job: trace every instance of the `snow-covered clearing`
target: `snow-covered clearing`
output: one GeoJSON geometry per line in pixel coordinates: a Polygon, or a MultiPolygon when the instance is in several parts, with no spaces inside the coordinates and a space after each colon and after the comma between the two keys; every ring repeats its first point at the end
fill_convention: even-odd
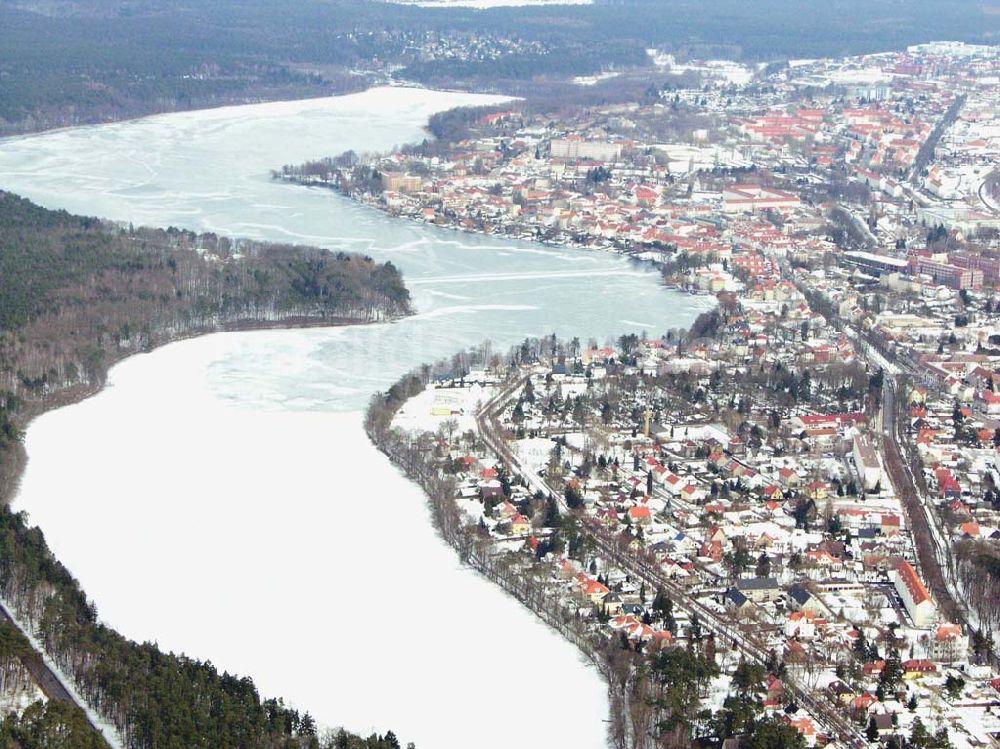
{"type": "Polygon", "coordinates": [[[693,61],[685,63],[679,63],[672,54],[666,53],[659,50],[651,49],[647,51],[654,65],[675,74],[680,74],[690,71],[696,72],[720,85],[735,85],[740,86],[748,84],[753,78],[756,72],[754,68],[734,61],[724,60],[693,61]]]}
{"type": "Polygon", "coordinates": [[[427,432],[436,433],[440,430],[447,432],[462,433],[476,428],[476,414],[480,405],[495,394],[495,388],[472,383],[465,387],[446,387],[440,388],[430,385],[421,393],[408,400],[395,416],[392,426],[414,432],[427,432]]]}
{"type": "Polygon", "coordinates": [[[611,79],[617,77],[619,73],[611,71],[606,71],[601,73],[587,76],[578,76],[572,79],[574,83],[581,86],[592,86],[602,81],[611,79]]]}
{"type": "Polygon", "coordinates": [[[547,466],[555,444],[550,438],[535,437],[518,440],[514,443],[514,448],[521,464],[527,471],[535,473],[547,466]]]}

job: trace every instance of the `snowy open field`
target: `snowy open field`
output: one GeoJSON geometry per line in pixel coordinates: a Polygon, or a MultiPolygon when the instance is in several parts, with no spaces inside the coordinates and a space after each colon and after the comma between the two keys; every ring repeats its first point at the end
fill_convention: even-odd
{"type": "Polygon", "coordinates": [[[341,151],[379,149],[423,137],[421,126],[431,112],[481,97],[392,88],[347,97],[177,114],[0,142],[0,185],[49,206],[143,224],[172,225],[364,252],[400,265],[413,292],[418,314],[398,323],[341,329],[222,334],[184,342],[126,361],[113,370],[109,388],[93,399],[43,416],[27,430],[29,466],[15,507],[25,510],[97,604],[103,620],[136,639],[149,639],[253,677],[265,695],[282,695],[326,724],[393,731],[422,749],[481,747],[603,746],[607,702],[597,673],[513,600],[460,565],[431,529],[423,495],[373,449],[361,429],[361,410],[372,392],[385,387],[410,368],[491,338],[500,348],[539,333],[607,339],[646,321],[650,332],[691,323],[695,299],[660,287],[657,274],[612,255],[509,242],[398,222],[325,191],[272,183],[269,169],[341,151]]]}
{"type": "Polygon", "coordinates": [[[437,433],[439,430],[452,431],[459,433],[477,429],[476,416],[480,406],[496,394],[496,387],[475,383],[467,387],[439,388],[429,386],[422,392],[406,401],[395,417],[392,423],[393,427],[416,433],[425,432],[437,433]]]}

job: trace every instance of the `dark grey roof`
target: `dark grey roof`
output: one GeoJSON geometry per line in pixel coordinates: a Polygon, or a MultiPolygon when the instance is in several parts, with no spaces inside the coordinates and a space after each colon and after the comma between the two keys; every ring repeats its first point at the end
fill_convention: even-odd
{"type": "Polygon", "coordinates": [[[740,591],[757,590],[773,590],[779,587],[775,578],[769,577],[756,577],[752,578],[744,578],[736,581],[736,586],[740,591]]]}
{"type": "Polygon", "coordinates": [[[853,694],[853,690],[846,684],[842,681],[838,679],[833,681],[828,685],[828,689],[835,694],[839,695],[846,694],[853,694]]]}
{"type": "Polygon", "coordinates": [[[803,605],[811,599],[812,595],[810,592],[800,585],[793,585],[787,592],[788,596],[801,605],[803,605]]]}
{"type": "Polygon", "coordinates": [[[734,588],[730,588],[725,595],[725,599],[737,607],[741,607],[748,602],[748,599],[738,590],[734,588]]]}

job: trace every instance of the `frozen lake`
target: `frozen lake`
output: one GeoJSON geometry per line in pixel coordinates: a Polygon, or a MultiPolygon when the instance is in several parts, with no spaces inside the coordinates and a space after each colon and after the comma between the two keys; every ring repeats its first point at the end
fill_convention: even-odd
{"type": "Polygon", "coordinates": [[[413,367],[488,339],[503,348],[528,336],[551,333],[597,340],[644,328],[653,334],[692,322],[697,299],[663,289],[654,274],[617,256],[510,242],[395,221],[326,191],[272,183],[269,169],[347,150],[375,150],[424,137],[421,127],[431,113],[461,103],[489,103],[488,97],[384,88],[353,96],[159,116],[135,122],[54,132],[0,142],[0,186],[50,207],[125,221],[312,244],[365,253],[401,266],[419,314],[400,323],[340,329],[221,334],[175,344],[116,366],[106,391],[83,403],[47,414],[31,425],[26,442],[30,461],[16,505],[42,527],[53,550],[81,581],[104,620],[132,638],[147,639],[253,677],[264,695],[282,696],[324,724],[365,732],[390,729],[422,749],[558,746],[603,747],[607,705],[601,680],[573,649],[512,600],[460,564],[430,527],[424,497],[367,442],[359,413],[370,395],[413,367]]]}

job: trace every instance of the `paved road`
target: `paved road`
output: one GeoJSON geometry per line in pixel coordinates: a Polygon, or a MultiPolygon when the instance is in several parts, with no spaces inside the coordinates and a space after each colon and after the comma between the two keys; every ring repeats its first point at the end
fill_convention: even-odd
{"type": "MultiPolygon", "coordinates": [[[[33,679],[48,699],[73,705],[81,710],[95,732],[100,736],[104,737],[102,729],[91,719],[86,706],[76,699],[62,680],[59,674],[47,664],[41,654],[33,650],[30,656],[22,659],[23,664],[33,679]]],[[[20,624],[11,614],[4,604],[0,602],[0,621],[8,622],[21,632],[26,634],[20,624]]]]}

